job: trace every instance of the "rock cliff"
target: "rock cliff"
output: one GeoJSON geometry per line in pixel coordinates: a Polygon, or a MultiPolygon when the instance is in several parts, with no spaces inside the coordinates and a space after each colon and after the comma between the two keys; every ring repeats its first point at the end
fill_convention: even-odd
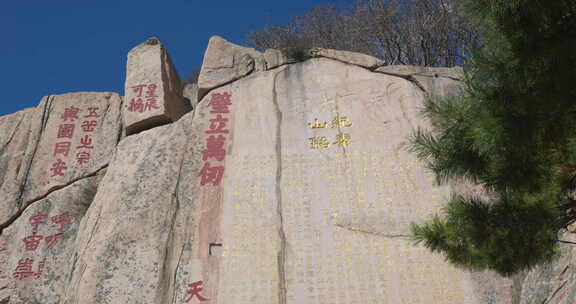
{"type": "Polygon", "coordinates": [[[468,272],[454,267],[409,239],[410,222],[425,220],[437,212],[454,187],[435,185],[432,176],[406,147],[407,138],[415,127],[428,125],[418,112],[428,98],[461,93],[461,69],[390,66],[370,56],[321,48],[307,51],[304,60],[276,50],[258,51],[231,44],[216,36],[209,41],[197,86],[182,84],[165,49],[155,37],[134,48],[128,55],[125,94],[88,92],[46,96],[36,107],[0,117],[0,303],[84,304],[107,303],[265,303],[574,303],[574,278],[570,250],[556,263],[510,280],[488,272],[468,272]]]}

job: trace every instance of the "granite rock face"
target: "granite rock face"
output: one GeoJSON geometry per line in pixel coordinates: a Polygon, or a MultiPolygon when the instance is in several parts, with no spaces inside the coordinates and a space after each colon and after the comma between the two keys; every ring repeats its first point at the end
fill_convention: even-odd
{"type": "Polygon", "coordinates": [[[520,304],[542,303],[561,304],[569,304],[576,303],[576,273],[575,269],[576,261],[576,237],[573,228],[563,234],[560,239],[566,243],[561,244],[561,250],[559,255],[554,262],[536,267],[530,271],[525,273],[521,276],[522,282],[521,296],[519,300],[520,304]]]}
{"type": "MultiPolygon", "coordinates": [[[[438,212],[451,191],[467,191],[465,185],[436,186],[430,173],[414,155],[406,151],[407,138],[415,127],[429,125],[418,112],[429,97],[460,94],[462,72],[456,69],[387,66],[371,56],[325,49],[303,62],[293,62],[277,49],[260,52],[233,45],[217,37],[211,38],[198,84],[174,91],[173,101],[189,99],[194,111],[167,118],[161,126],[145,123],[146,128],[128,132],[127,102],[114,93],[77,93],[45,97],[38,107],[0,117],[0,180],[2,199],[0,213],[0,303],[56,303],[63,304],[136,303],[164,304],[185,303],[294,303],[515,303],[572,303],[572,252],[567,248],[563,260],[510,280],[489,272],[468,272],[447,264],[441,255],[434,254],[410,241],[410,223],[426,220],[438,212]]],[[[127,77],[127,89],[161,75],[163,50],[150,41],[134,49],[158,59],[150,73],[146,64],[127,71],[148,76],[141,79],[127,77]]],[[[172,84],[163,80],[156,90],[164,92],[172,84]]]]}
{"type": "Polygon", "coordinates": [[[121,115],[122,100],[118,94],[86,92],[46,96],[36,108],[24,110],[0,119],[1,138],[0,170],[2,177],[0,187],[1,206],[0,219],[0,243],[4,248],[0,253],[0,303],[9,298],[11,303],[59,303],[64,294],[65,279],[69,270],[69,259],[74,247],[74,240],[77,228],[96,191],[98,176],[104,172],[123,134],[121,115]]]}
{"type": "Polygon", "coordinates": [[[51,95],[43,98],[38,107],[26,110],[4,117],[0,122],[2,133],[0,163],[0,170],[2,177],[0,187],[1,206],[0,227],[4,227],[32,202],[44,198],[49,192],[66,186],[78,180],[93,174],[107,165],[122,134],[122,126],[120,114],[121,100],[120,95],[113,93],[95,93],[85,92],[59,95],[51,95]]]}

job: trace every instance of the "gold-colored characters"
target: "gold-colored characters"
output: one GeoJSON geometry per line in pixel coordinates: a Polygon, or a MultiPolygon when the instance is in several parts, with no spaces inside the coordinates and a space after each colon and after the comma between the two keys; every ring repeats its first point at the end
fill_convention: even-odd
{"type": "Polygon", "coordinates": [[[309,128],[311,129],[315,129],[328,128],[328,123],[326,122],[321,123],[316,117],[314,123],[308,123],[309,128]]]}
{"type": "Polygon", "coordinates": [[[350,134],[346,133],[338,133],[336,137],[336,141],[332,144],[336,144],[342,147],[346,147],[350,145],[351,139],[351,138],[350,134]]]}
{"type": "MultiPolygon", "coordinates": [[[[352,127],[352,123],[350,121],[348,117],[344,116],[340,117],[341,116],[337,116],[331,120],[330,128],[336,128],[340,129],[341,128],[352,127]]],[[[324,121],[325,122],[321,122],[318,118],[315,118],[313,123],[308,123],[308,127],[311,129],[319,129],[328,128],[328,122],[324,121]]]]}
{"type": "Polygon", "coordinates": [[[349,121],[348,117],[344,116],[340,117],[338,116],[332,120],[331,128],[338,128],[338,129],[346,127],[351,127],[352,125],[353,124],[349,121]]]}
{"type": "Polygon", "coordinates": [[[315,136],[310,138],[309,137],[310,148],[313,149],[321,149],[328,148],[330,144],[327,137],[325,136],[315,136]]]}
{"type": "MultiPolygon", "coordinates": [[[[349,133],[344,133],[339,131],[335,138],[335,142],[331,142],[327,136],[316,136],[308,138],[309,142],[309,147],[316,150],[329,148],[332,145],[336,145],[344,148],[349,146],[351,143],[351,137],[349,133]]],[[[339,129],[345,128],[352,127],[352,123],[347,116],[338,116],[337,116],[332,119],[330,124],[330,128],[335,129],[339,129]]],[[[315,118],[313,123],[308,123],[308,127],[311,129],[327,129],[329,125],[326,121],[322,122],[317,118],[315,118]]]]}

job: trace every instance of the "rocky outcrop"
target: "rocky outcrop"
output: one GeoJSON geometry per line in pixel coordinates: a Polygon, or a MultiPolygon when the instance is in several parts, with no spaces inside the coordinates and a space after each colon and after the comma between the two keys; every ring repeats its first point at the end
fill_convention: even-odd
{"type": "Polygon", "coordinates": [[[0,242],[4,247],[0,254],[0,288],[0,303],[9,299],[9,303],[59,303],[64,295],[64,288],[70,265],[69,261],[74,248],[74,241],[78,226],[96,191],[99,176],[105,171],[118,143],[123,136],[123,127],[120,114],[122,103],[120,96],[114,93],[91,93],[87,92],[48,96],[43,98],[38,107],[3,117],[0,121],[1,139],[0,171],[2,175],[0,191],[2,208],[0,214],[0,242]]]}
{"type": "Polygon", "coordinates": [[[22,111],[3,118],[0,124],[3,136],[3,144],[0,164],[2,175],[0,190],[1,201],[0,228],[7,226],[29,205],[45,197],[52,191],[64,187],[93,174],[107,165],[123,132],[120,113],[121,99],[119,95],[114,93],[91,93],[87,92],[48,96],[43,98],[38,107],[22,111]]]}
{"type": "Polygon", "coordinates": [[[210,38],[205,54],[200,74],[198,79],[199,97],[204,96],[206,92],[214,88],[231,82],[247,75],[254,71],[262,71],[266,69],[265,62],[261,53],[253,49],[235,45],[225,40],[218,36],[214,36],[210,38]]]}
{"type": "Polygon", "coordinates": [[[126,102],[122,111],[127,134],[133,134],[149,128],[173,122],[177,120],[183,115],[191,110],[190,102],[184,99],[182,94],[183,86],[166,50],[156,37],[150,39],[131,50],[128,55],[125,89],[126,102]]]}
{"type": "Polygon", "coordinates": [[[176,72],[162,65],[165,51],[150,41],[130,51],[155,58],[154,64],[129,64],[128,73],[127,82],[127,96],[134,86],[158,80],[158,106],[190,100],[193,111],[172,116],[166,112],[162,125],[151,123],[150,116],[131,116],[126,111],[131,96],[123,100],[114,93],[77,93],[45,97],[38,107],[0,118],[0,190],[4,199],[0,215],[0,303],[50,303],[73,304],[108,303],[298,303],[531,303],[560,298],[558,303],[570,303],[573,296],[561,286],[569,286],[570,260],[512,281],[488,272],[471,273],[448,264],[441,255],[433,254],[410,240],[410,223],[422,221],[436,214],[455,187],[435,185],[433,177],[405,147],[413,128],[429,125],[418,113],[429,97],[459,94],[462,74],[458,69],[382,66],[383,62],[365,55],[333,50],[314,50],[306,61],[297,62],[278,49],[259,52],[231,44],[218,37],[211,38],[197,86],[169,90],[174,83],[160,76],[176,72]],[[562,271],[564,278],[541,289],[538,284],[556,277],[562,271]],[[127,126],[140,125],[124,136],[127,126]]]}
{"type": "Polygon", "coordinates": [[[381,73],[401,77],[413,82],[428,94],[429,97],[440,96],[453,96],[462,94],[462,89],[464,74],[461,67],[447,68],[432,68],[413,66],[404,66],[396,65],[394,66],[383,66],[376,69],[375,71],[381,73]]]}

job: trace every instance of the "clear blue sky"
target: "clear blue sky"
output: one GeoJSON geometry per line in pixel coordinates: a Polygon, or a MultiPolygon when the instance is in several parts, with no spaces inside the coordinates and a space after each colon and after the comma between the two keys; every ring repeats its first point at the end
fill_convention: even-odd
{"type": "Polygon", "coordinates": [[[96,0],[11,1],[5,0],[0,5],[0,115],[9,114],[24,108],[36,106],[44,95],[83,91],[113,91],[123,95],[126,55],[130,49],[152,36],[156,36],[166,46],[181,77],[186,78],[193,67],[200,65],[209,37],[216,34],[236,44],[245,44],[246,33],[253,29],[276,23],[282,23],[291,17],[302,13],[320,4],[333,3],[345,4],[352,0],[320,0],[316,1],[296,0],[285,1],[269,0],[222,1],[214,0],[151,1],[147,0],[96,0]]]}

